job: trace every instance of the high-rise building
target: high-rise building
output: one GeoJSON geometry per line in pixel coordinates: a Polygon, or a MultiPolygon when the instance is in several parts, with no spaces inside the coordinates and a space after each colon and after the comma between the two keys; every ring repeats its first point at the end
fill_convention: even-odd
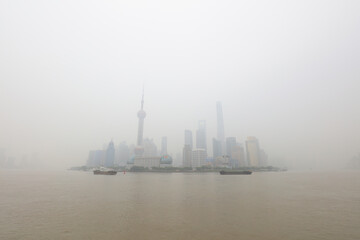
{"type": "Polygon", "coordinates": [[[258,140],[254,137],[247,137],[246,144],[246,148],[248,164],[251,166],[259,166],[260,162],[260,149],[258,140]]]}
{"type": "Polygon", "coordinates": [[[226,149],[225,137],[224,126],[223,116],[222,105],[220,101],[216,102],[217,120],[217,141],[215,141],[214,139],[213,144],[216,149],[214,149],[214,159],[215,159],[220,156],[226,155],[227,154],[226,149]]]}
{"type": "Polygon", "coordinates": [[[198,124],[198,130],[196,132],[196,148],[199,149],[204,149],[206,153],[207,152],[206,135],[206,121],[204,120],[200,120],[198,124]]]}
{"type": "Polygon", "coordinates": [[[97,165],[95,163],[95,152],[97,151],[89,151],[89,154],[88,159],[86,165],[89,167],[96,167],[97,165]]]}
{"type": "Polygon", "coordinates": [[[185,130],[185,140],[184,138],[185,142],[184,140],[185,144],[184,142],[185,145],[189,145],[192,150],[193,148],[193,142],[192,131],[188,130],[185,130]]]}
{"type": "Polygon", "coordinates": [[[126,142],[121,142],[118,148],[118,161],[120,166],[125,166],[126,164],[130,159],[130,151],[128,145],[127,146],[126,142]]]}
{"type": "Polygon", "coordinates": [[[217,102],[216,104],[217,112],[217,139],[221,142],[225,142],[225,137],[224,126],[223,115],[222,106],[221,102],[217,102]]]}
{"type": "Polygon", "coordinates": [[[239,165],[237,160],[233,158],[232,154],[233,148],[235,148],[237,144],[236,142],[236,138],[234,137],[229,137],[227,138],[226,139],[226,155],[228,156],[230,165],[232,167],[238,167],[239,165]]]}
{"type": "Polygon", "coordinates": [[[231,165],[234,167],[242,167],[247,165],[246,162],[245,155],[245,151],[242,145],[238,143],[236,145],[231,148],[231,165]]]}
{"type": "Polygon", "coordinates": [[[219,157],[222,156],[222,143],[217,139],[213,138],[213,157],[215,160],[219,157]]]}
{"type": "Polygon", "coordinates": [[[146,157],[151,157],[158,156],[157,146],[156,145],[152,139],[145,138],[143,141],[143,150],[144,148],[143,156],[146,157]]]}
{"type": "Polygon", "coordinates": [[[106,156],[106,151],[104,150],[92,150],[94,151],[89,151],[89,155],[88,157],[87,164],[85,164],[89,167],[98,167],[104,165],[106,156]]]}
{"type": "Polygon", "coordinates": [[[135,149],[135,155],[140,156],[142,156],[144,152],[143,141],[143,134],[144,124],[144,120],[146,116],[146,112],[143,110],[144,102],[144,89],[143,89],[141,105],[141,109],[138,111],[137,115],[139,119],[138,126],[137,145],[135,149]]]}
{"type": "Polygon", "coordinates": [[[236,138],[234,137],[227,137],[226,140],[226,155],[227,155],[231,158],[232,154],[231,151],[232,153],[232,148],[236,146],[237,142],[236,144],[236,138]]]}
{"type": "Polygon", "coordinates": [[[192,147],[191,149],[190,145],[184,145],[183,152],[183,167],[192,167],[192,147]]]}
{"type": "Polygon", "coordinates": [[[192,151],[192,159],[191,164],[193,168],[200,167],[205,165],[207,155],[205,149],[196,149],[192,151]]]}
{"type": "Polygon", "coordinates": [[[115,149],[113,141],[112,140],[109,144],[107,149],[106,152],[105,164],[103,164],[107,167],[112,167],[114,166],[115,154],[115,149]]]}
{"type": "Polygon", "coordinates": [[[162,137],[161,146],[161,155],[166,155],[167,153],[167,137],[162,137]]]}

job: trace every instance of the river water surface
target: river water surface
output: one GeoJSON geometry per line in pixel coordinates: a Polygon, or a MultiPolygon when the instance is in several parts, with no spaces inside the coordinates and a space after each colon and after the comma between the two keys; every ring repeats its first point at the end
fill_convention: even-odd
{"type": "Polygon", "coordinates": [[[264,240],[269,239],[304,240],[311,239],[360,240],[360,171],[308,172],[280,172],[258,173],[247,176],[225,176],[214,173],[197,174],[193,173],[119,173],[115,176],[94,175],[89,172],[67,171],[0,170],[0,239],[179,239],[221,239],[264,240]]]}

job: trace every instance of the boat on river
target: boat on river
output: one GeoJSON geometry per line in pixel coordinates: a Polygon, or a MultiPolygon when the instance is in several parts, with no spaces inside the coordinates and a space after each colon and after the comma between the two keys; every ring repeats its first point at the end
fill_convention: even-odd
{"type": "Polygon", "coordinates": [[[103,168],[99,168],[101,169],[96,169],[93,171],[94,175],[116,175],[117,173],[118,172],[111,169],[103,168]]]}
{"type": "Polygon", "coordinates": [[[244,171],[238,170],[221,170],[220,173],[222,175],[248,175],[252,174],[252,171],[242,170],[244,171]]]}

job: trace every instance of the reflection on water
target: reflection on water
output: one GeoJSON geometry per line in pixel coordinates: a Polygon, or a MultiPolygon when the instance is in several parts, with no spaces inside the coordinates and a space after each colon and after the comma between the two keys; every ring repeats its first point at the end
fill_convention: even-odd
{"type": "Polygon", "coordinates": [[[224,176],[214,173],[197,174],[169,173],[160,174],[152,173],[129,173],[112,176],[93,175],[92,173],[67,171],[57,172],[44,172],[13,170],[0,170],[0,239],[162,239],[275,239],[353,239],[360,240],[360,172],[353,171],[343,172],[301,172],[255,173],[249,176],[224,176]]]}

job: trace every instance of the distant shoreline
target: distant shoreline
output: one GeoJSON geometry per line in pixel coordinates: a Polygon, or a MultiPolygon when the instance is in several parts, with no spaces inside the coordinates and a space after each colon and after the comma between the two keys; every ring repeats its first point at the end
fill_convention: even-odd
{"type": "MultiPolygon", "coordinates": [[[[220,168],[202,167],[193,169],[191,168],[170,167],[162,168],[151,168],[151,169],[143,167],[134,166],[130,168],[122,167],[114,167],[110,169],[120,172],[134,172],[139,173],[143,172],[150,173],[204,173],[219,172],[223,170],[237,170],[242,171],[263,172],[280,172],[287,171],[287,168],[282,168],[270,166],[260,167],[251,167],[229,168],[220,168]]],[[[97,168],[92,167],[82,166],[77,166],[67,169],[74,171],[92,171],[97,168]]]]}

